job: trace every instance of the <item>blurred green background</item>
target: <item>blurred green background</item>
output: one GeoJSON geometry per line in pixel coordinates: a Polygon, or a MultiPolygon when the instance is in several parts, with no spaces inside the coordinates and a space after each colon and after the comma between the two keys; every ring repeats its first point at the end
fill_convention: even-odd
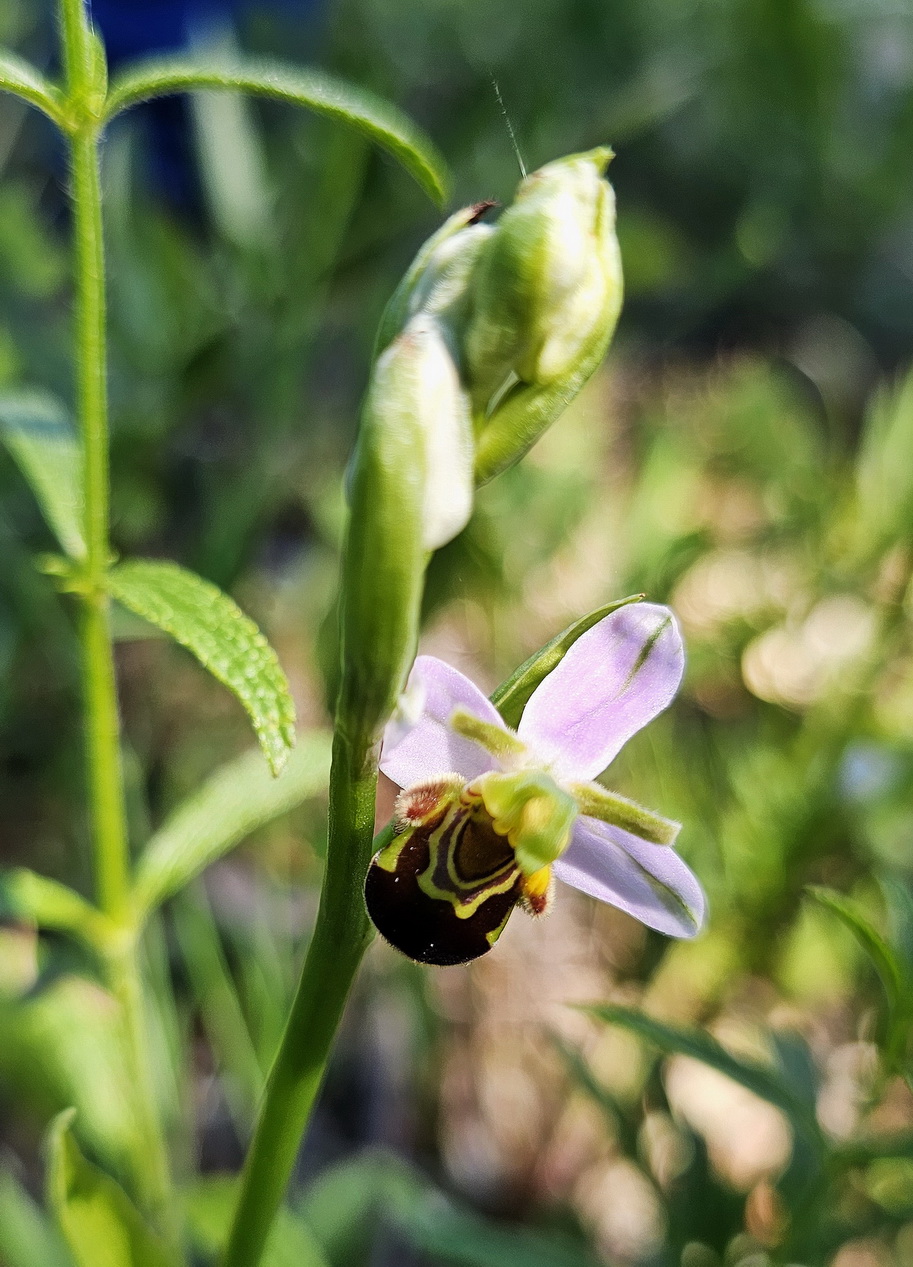
{"type": "MultiPolygon", "coordinates": [[[[182,38],[322,65],[391,98],[425,126],[454,169],[456,204],[511,197],[518,171],[490,81],[496,76],[528,167],[609,141],[628,298],[606,367],[527,460],[481,493],[473,523],[432,564],[424,645],[491,688],[566,623],[612,597],[641,590],[677,610],[690,652],[686,686],[674,709],[627,748],[612,784],[684,822],[680,847],[709,891],[709,929],[693,944],[673,944],[566,891],[539,925],[515,916],[494,953],[466,970],[422,971],[378,945],[361,976],[299,1172],[275,1264],[710,1267],[903,1267],[913,1262],[913,1101],[906,1044],[913,969],[913,656],[908,595],[913,554],[913,210],[913,6],[894,0],[425,0],[349,0],[180,6],[182,38]],[[799,1121],[708,1067],[568,1005],[609,1001],[711,1032],[735,1053],[770,1059],[842,1154],[832,1173],[817,1170],[799,1121]],[[899,975],[892,1012],[856,936],[806,886],[840,890],[890,950],[899,975]]],[[[279,106],[219,96],[124,116],[104,151],[111,308],[115,543],[126,552],[171,556],[228,589],[268,632],[291,680],[304,728],[325,732],[334,676],[334,601],[343,509],[341,483],[381,308],[438,214],[403,173],[347,132],[279,106]]],[[[157,1069],[202,1257],[216,1244],[255,1105],[313,915],[325,837],[319,797],[252,838],[168,908],[147,949],[159,996],[157,1069]]],[[[13,463],[0,453],[0,859],[89,888],[73,614],[34,563],[53,544],[13,463]]],[[[125,1107],[112,1050],[110,1002],[73,945],[11,921],[0,929],[0,1130],[8,1156],[0,1189],[0,1262],[66,1262],[26,1194],[40,1189],[40,1135],[53,1111],[75,1102],[86,1147],[116,1171],[125,1107]]],[[[50,127],[8,97],[0,101],[0,389],[39,384],[70,396],[66,170],[50,127]]],[[[137,844],[213,769],[251,743],[240,710],[185,654],[122,615],[118,627],[132,827],[137,844]]],[[[51,18],[32,0],[1,0],[0,42],[52,65],[51,18]]],[[[140,33],[153,40],[169,4],[146,4],[140,33]]]]}

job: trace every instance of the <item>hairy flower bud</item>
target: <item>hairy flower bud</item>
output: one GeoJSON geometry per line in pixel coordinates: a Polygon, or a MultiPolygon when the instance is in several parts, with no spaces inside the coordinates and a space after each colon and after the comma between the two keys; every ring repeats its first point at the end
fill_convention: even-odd
{"type": "Polygon", "coordinates": [[[524,382],[546,384],[567,373],[595,332],[606,341],[620,309],[621,273],[615,226],[614,194],[602,174],[611,152],[603,148],[550,163],[522,181],[512,206],[504,213],[476,271],[474,313],[467,336],[467,351],[474,396],[484,408],[511,372],[524,382]]]}
{"type": "Polygon", "coordinates": [[[411,350],[411,377],[403,385],[403,408],[414,408],[418,426],[415,459],[423,465],[422,546],[430,552],[453,539],[465,526],[471,516],[473,493],[473,446],[470,402],[462,385],[444,329],[430,316],[422,312],[411,320],[394,346],[407,345],[411,350]]]}
{"type": "Polygon", "coordinates": [[[483,246],[494,232],[492,227],[478,221],[493,204],[482,202],[456,212],[422,247],[388,303],[381,319],[375,349],[379,354],[400,333],[411,318],[421,312],[435,316],[453,331],[455,348],[459,351],[460,332],[466,318],[475,266],[483,246]]]}
{"type": "Polygon", "coordinates": [[[415,649],[422,580],[428,552],[454,537],[468,521],[473,500],[471,413],[444,333],[435,318],[421,314],[413,318],[374,364],[349,481],[351,515],[344,574],[343,642],[350,698],[341,702],[340,713],[353,729],[368,734],[390,715],[415,649]]]}
{"type": "Polygon", "coordinates": [[[601,361],[617,322],[622,300],[621,262],[615,231],[614,193],[602,174],[612,151],[602,148],[554,161],[526,178],[481,253],[473,274],[473,307],[465,344],[465,358],[475,413],[486,423],[481,432],[477,474],[484,480],[517,459],[566,406],[601,361]]]}

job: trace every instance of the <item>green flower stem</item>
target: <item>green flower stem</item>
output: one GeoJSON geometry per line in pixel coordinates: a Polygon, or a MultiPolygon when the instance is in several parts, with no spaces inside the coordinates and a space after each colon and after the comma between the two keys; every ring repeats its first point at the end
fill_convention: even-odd
{"type": "Polygon", "coordinates": [[[241,1191],[224,1259],[224,1267],[257,1267],[285,1192],[303,1133],[307,1127],[353,978],[374,933],[364,906],[362,887],[372,852],[377,774],[371,742],[348,738],[337,724],[330,781],[329,837],[326,867],[316,923],[287,1025],[270,1075],[244,1171],[241,1191]]]}
{"type": "Polygon", "coordinates": [[[118,923],[125,918],[128,881],[122,774],[119,747],[119,723],[107,599],[97,593],[84,595],[81,630],[82,672],[87,735],[87,756],[96,882],[99,907],[118,923]]]}
{"type": "Polygon", "coordinates": [[[72,179],[75,312],[76,406],[82,446],[86,554],[81,569],[79,593],[83,608],[80,626],[89,790],[98,906],[125,934],[109,966],[110,984],[120,1004],[138,1127],[134,1163],[136,1185],[164,1226],[173,1208],[167,1155],[148,1058],[149,1043],[129,897],[129,858],[120,745],[120,724],[106,582],[109,559],[109,483],[105,276],[99,150],[100,126],[91,106],[95,52],[82,0],[61,0],[60,21],[68,96],[66,103],[72,179]]]}
{"type": "Polygon", "coordinates": [[[106,339],[106,311],[98,141],[93,128],[85,127],[71,139],[76,299],[77,407],[83,449],[86,545],[84,609],[82,623],[83,678],[88,724],[88,753],[98,898],[103,911],[116,920],[123,919],[127,904],[128,863],[115,676],[108,620],[108,600],[104,586],[109,554],[108,531],[109,500],[106,339]]]}
{"type": "Polygon", "coordinates": [[[83,0],[61,0],[59,10],[60,34],[67,90],[71,101],[83,98],[89,86],[90,44],[90,29],[83,0]]]}

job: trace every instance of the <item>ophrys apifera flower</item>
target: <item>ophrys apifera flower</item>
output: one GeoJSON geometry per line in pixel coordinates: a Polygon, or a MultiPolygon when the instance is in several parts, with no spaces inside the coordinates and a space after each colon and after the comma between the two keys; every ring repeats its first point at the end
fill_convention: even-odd
{"type": "Polygon", "coordinates": [[[422,963],[453,964],[470,960],[491,949],[516,904],[537,915],[549,907],[554,877],[629,914],[669,936],[692,937],[700,929],[705,905],[700,885],[673,848],[679,825],[593,782],[606,769],[628,739],[668,706],[680,685],[685,657],[673,613],[661,605],[635,604],[615,610],[577,640],[529,698],[516,731],[507,727],[494,706],[468,678],[438,659],[421,655],[412,668],[398,715],[386,728],[380,767],[401,789],[396,808],[397,836],[372,860],[366,883],[367,908],[380,932],[397,948],[422,963]]]}

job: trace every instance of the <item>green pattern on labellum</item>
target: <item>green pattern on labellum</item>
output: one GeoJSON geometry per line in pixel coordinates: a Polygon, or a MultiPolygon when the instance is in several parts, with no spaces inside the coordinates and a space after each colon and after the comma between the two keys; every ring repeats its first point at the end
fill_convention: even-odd
{"type": "Polygon", "coordinates": [[[488,952],[498,938],[521,894],[522,877],[506,838],[495,833],[487,815],[479,805],[453,796],[440,799],[439,806],[418,825],[410,826],[374,856],[366,878],[365,897],[368,912],[382,936],[397,949],[416,961],[442,966],[465,963],[488,952]]]}

